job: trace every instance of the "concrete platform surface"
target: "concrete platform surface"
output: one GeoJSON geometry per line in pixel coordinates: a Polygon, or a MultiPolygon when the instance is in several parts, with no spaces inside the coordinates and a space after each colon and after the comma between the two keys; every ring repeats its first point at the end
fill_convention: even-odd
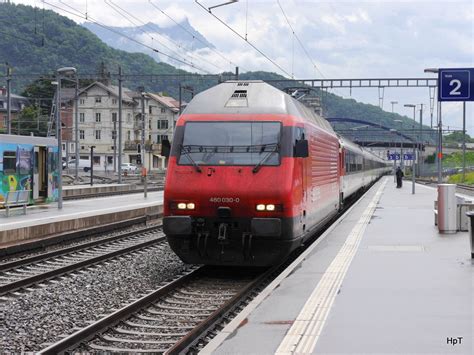
{"type": "Polygon", "coordinates": [[[318,240],[300,261],[294,263],[296,268],[275,281],[253,301],[202,350],[202,354],[434,354],[473,354],[474,324],[474,264],[470,257],[469,232],[462,232],[452,235],[440,235],[433,223],[433,202],[436,198],[436,189],[417,184],[415,196],[411,194],[411,184],[405,183],[402,189],[396,189],[392,177],[385,177],[371,188],[355,207],[318,240]]]}
{"type": "Polygon", "coordinates": [[[44,237],[51,234],[65,232],[80,228],[92,227],[103,224],[116,222],[123,219],[132,218],[149,213],[160,213],[163,202],[163,191],[149,192],[146,200],[142,194],[133,194],[77,200],[63,202],[63,208],[59,210],[56,203],[46,205],[28,206],[26,215],[22,215],[22,209],[11,209],[10,217],[6,217],[4,211],[0,211],[0,248],[2,244],[44,237]]]}

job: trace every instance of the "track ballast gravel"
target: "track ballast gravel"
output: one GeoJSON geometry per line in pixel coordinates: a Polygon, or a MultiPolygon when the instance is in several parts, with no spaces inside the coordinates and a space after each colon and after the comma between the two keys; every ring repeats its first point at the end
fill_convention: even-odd
{"type": "Polygon", "coordinates": [[[188,267],[180,261],[165,243],[161,251],[153,250],[143,252],[104,263],[92,269],[85,270],[48,284],[31,292],[27,292],[19,297],[1,300],[0,326],[2,330],[0,352],[19,353],[25,351],[38,351],[50,343],[58,340],[60,335],[70,334],[78,328],[87,326],[90,321],[96,320],[127,304],[131,301],[154,289],[158,288],[161,282],[180,273],[188,267]]]}

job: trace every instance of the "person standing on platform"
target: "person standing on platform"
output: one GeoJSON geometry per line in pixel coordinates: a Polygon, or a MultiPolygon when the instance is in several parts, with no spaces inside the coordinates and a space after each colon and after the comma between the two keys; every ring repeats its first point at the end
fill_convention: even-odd
{"type": "Polygon", "coordinates": [[[396,173],[397,186],[395,187],[400,188],[402,187],[402,179],[404,176],[404,174],[400,167],[397,167],[396,173]]]}

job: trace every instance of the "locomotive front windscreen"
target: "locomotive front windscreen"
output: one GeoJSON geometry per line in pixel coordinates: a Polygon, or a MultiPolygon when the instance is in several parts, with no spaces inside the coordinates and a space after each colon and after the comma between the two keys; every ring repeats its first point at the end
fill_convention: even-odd
{"type": "Polygon", "coordinates": [[[275,166],[280,164],[280,148],[281,122],[253,122],[187,122],[185,125],[183,141],[180,148],[180,155],[178,164],[183,165],[197,164],[202,165],[258,165],[275,166]]]}

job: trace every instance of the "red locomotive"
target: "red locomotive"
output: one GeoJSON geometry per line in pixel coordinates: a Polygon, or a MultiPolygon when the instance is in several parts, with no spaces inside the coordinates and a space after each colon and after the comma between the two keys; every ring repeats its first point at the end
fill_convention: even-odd
{"type": "Polygon", "coordinates": [[[165,189],[163,230],[171,247],[184,262],[201,264],[262,266],[278,263],[335,215],[346,198],[372,182],[387,170],[386,162],[352,143],[340,139],[327,121],[287,94],[261,81],[229,81],[202,92],[192,100],[178,120],[170,153],[165,189]]]}

